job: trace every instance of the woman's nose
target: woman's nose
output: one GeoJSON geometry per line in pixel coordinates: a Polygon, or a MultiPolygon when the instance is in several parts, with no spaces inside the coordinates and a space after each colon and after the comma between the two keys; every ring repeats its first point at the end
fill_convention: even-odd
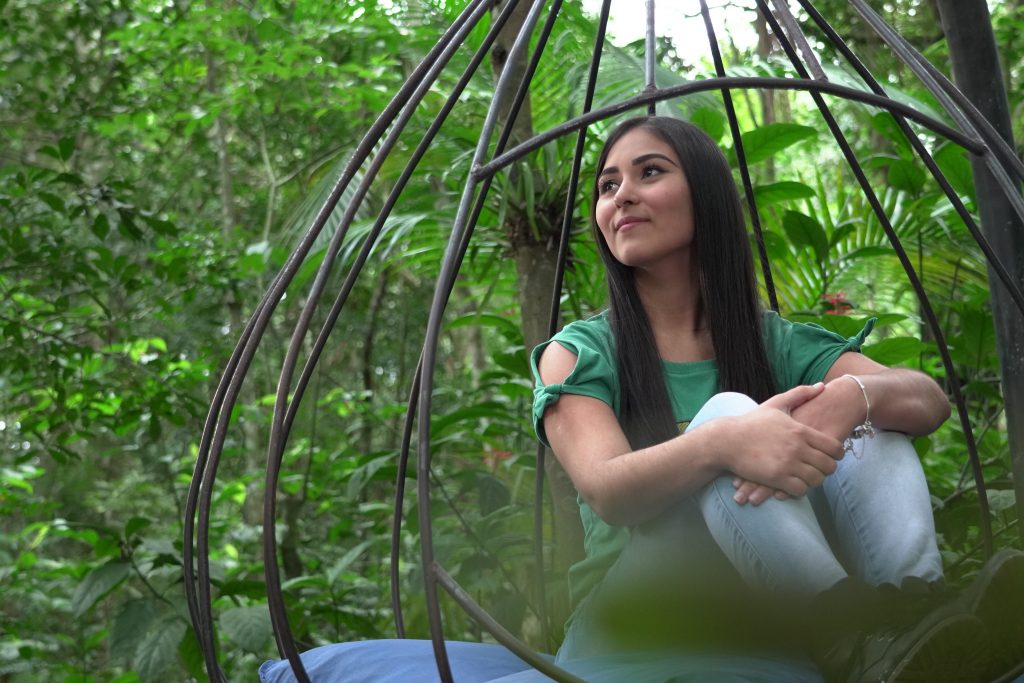
{"type": "Polygon", "coordinates": [[[618,187],[614,195],[614,201],[617,207],[621,207],[627,204],[635,203],[635,195],[631,184],[623,180],[618,187]]]}

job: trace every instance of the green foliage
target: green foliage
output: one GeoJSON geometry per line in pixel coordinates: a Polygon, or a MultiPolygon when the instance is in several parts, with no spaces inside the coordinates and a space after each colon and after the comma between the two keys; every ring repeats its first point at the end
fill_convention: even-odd
{"type": "MultiPolygon", "coordinates": [[[[315,215],[366,128],[463,5],[459,2],[125,3],[114,0],[48,4],[11,0],[0,5],[0,113],[5,141],[0,156],[0,547],[0,678],[11,681],[150,681],[207,679],[182,592],[182,503],[195,461],[204,414],[221,368],[259,297],[315,215]]],[[[394,635],[388,592],[392,497],[405,412],[430,300],[494,80],[486,69],[466,87],[459,104],[383,226],[294,421],[277,494],[279,547],[290,621],[301,646],[394,635]]],[[[889,115],[841,104],[839,116],[937,310],[958,379],[949,376],[880,223],[831,151],[821,124],[794,94],[769,125],[751,98],[738,97],[743,138],[782,310],[849,336],[878,316],[866,354],[882,362],[918,368],[963,387],[985,470],[999,544],[1014,535],[1010,470],[984,264],[959,220],[889,115]]],[[[533,568],[533,486],[536,446],[528,419],[532,396],[514,260],[520,245],[547,243],[562,224],[574,135],[546,146],[495,180],[448,309],[439,352],[432,420],[433,535],[438,559],[504,626],[542,647],[538,578],[533,568]]],[[[283,348],[326,253],[333,217],[278,309],[233,413],[216,486],[210,533],[214,610],[223,665],[230,680],[248,680],[262,659],[276,657],[264,593],[260,535],[264,459],[283,348]]],[[[934,495],[947,566],[958,581],[979,565],[978,504],[959,422],[952,420],[918,444],[934,495]]],[[[580,113],[592,22],[571,2],[530,96],[534,126],[539,131],[580,113]]],[[[314,326],[317,331],[401,170],[456,81],[449,72],[428,94],[361,207],[334,263],[314,326]]],[[[604,276],[584,218],[589,210],[588,173],[607,122],[588,135],[563,304],[566,318],[587,316],[604,306],[604,276]]],[[[407,631],[413,637],[427,634],[415,506],[407,500],[399,572],[407,631]]],[[[606,52],[596,99],[601,105],[635,94],[644,70],[636,44],[606,52]]],[[[694,121],[731,151],[733,147],[717,93],[657,105],[694,121]]],[[[976,210],[967,155],[953,144],[932,144],[936,161],[970,211],[976,210]]],[[[672,86],[708,75],[661,42],[658,83],[672,86]]],[[[730,73],[784,75],[788,68],[771,56],[736,54],[730,73]]],[[[448,638],[485,637],[450,601],[443,607],[448,638]]],[[[902,99],[930,104],[882,54],[875,57],[902,99]]],[[[996,33],[1015,47],[1021,17],[1002,4],[995,11],[996,33]]],[[[935,29],[907,12],[900,22],[920,42],[935,29]]],[[[564,573],[543,576],[548,596],[564,590],[564,573]]],[[[1008,55],[1011,97],[1021,89],[1013,49],[1008,55]]],[[[464,68],[471,50],[462,49],[453,62],[464,68]]],[[[550,557],[559,539],[548,537],[543,551],[550,557]]]]}

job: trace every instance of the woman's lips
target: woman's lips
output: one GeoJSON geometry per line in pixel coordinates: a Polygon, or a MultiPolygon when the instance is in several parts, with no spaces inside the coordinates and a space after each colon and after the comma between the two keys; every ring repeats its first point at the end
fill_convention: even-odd
{"type": "Polygon", "coordinates": [[[645,222],[645,219],[629,216],[631,217],[625,217],[619,220],[616,225],[616,230],[620,232],[628,230],[640,223],[645,222]]]}

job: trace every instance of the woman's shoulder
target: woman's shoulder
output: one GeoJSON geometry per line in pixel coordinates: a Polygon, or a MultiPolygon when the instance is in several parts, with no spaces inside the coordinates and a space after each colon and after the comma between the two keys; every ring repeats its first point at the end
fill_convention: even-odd
{"type": "Polygon", "coordinates": [[[610,341],[612,336],[607,314],[607,310],[598,313],[588,318],[578,320],[571,322],[562,328],[552,339],[560,340],[566,338],[581,338],[599,342],[610,341]]]}
{"type": "Polygon", "coordinates": [[[544,350],[554,341],[575,355],[597,356],[609,360],[614,357],[614,348],[613,339],[607,316],[607,310],[587,318],[574,321],[566,325],[552,337],[538,345],[533,351],[531,355],[535,363],[539,361],[544,350]]]}

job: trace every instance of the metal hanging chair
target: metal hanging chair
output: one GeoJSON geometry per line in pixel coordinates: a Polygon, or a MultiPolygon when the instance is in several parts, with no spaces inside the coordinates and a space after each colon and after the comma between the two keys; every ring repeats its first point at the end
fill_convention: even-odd
{"type": "MultiPolygon", "coordinates": [[[[406,413],[395,491],[395,518],[392,537],[392,603],[398,636],[405,637],[398,583],[398,556],[406,478],[414,427],[417,431],[416,473],[422,570],[429,625],[438,671],[443,681],[452,681],[439,605],[439,587],[498,641],[539,670],[559,681],[580,680],[531,650],[481,608],[435,558],[431,526],[431,407],[439,336],[446,307],[495,174],[548,143],[569,135],[577,136],[558,254],[558,269],[551,301],[549,335],[555,332],[574,205],[588,125],[637,109],[653,113],[656,103],[702,93],[721,93],[758,248],[764,286],[772,308],[779,308],[731,92],[746,89],[808,91],[889,240],[920,303],[920,311],[935,342],[947,377],[957,377],[940,325],[919,276],[824,96],[859,102],[889,113],[973,236],[1020,313],[1024,316],[1024,296],[910,123],[954,143],[982,159],[1024,225],[1024,205],[1017,186],[1024,177],[1024,165],[991,126],[953,85],[861,0],[849,2],[863,20],[932,94],[954,126],[892,99],[809,0],[798,0],[818,36],[832,45],[863,81],[863,89],[830,82],[786,2],[757,0],[757,6],[791,63],[797,77],[728,77],[706,1],[685,4],[702,15],[717,76],[661,89],[655,81],[656,37],[653,0],[646,1],[645,81],[630,98],[592,109],[611,1],[603,1],[580,114],[507,149],[512,126],[499,127],[499,113],[505,106],[513,122],[523,104],[562,7],[561,1],[534,0],[508,58],[510,63],[524,56],[536,35],[522,82],[511,84],[512,70],[504,70],[480,135],[440,269],[406,413]]],[[[528,0],[510,0],[493,20],[482,43],[419,142],[350,267],[296,380],[299,355],[338,253],[370,187],[418,107],[470,33],[487,18],[490,0],[472,0],[429,52],[362,139],[315,218],[250,318],[217,386],[203,433],[185,510],[184,565],[187,603],[211,681],[225,681],[215,650],[209,549],[212,493],[233,407],[274,311],[345,195],[347,201],[308,293],[282,365],[268,448],[264,503],[263,552],[267,595],[277,646],[301,683],[309,680],[294,641],[282,595],[276,536],[276,495],[283,456],[296,413],[330,335],[386,221],[408,181],[515,8],[528,0]]],[[[949,381],[979,496],[981,534],[987,556],[992,553],[992,533],[982,467],[959,381],[949,381]]],[[[536,555],[540,567],[540,503],[543,491],[544,449],[537,447],[536,555]]]]}

